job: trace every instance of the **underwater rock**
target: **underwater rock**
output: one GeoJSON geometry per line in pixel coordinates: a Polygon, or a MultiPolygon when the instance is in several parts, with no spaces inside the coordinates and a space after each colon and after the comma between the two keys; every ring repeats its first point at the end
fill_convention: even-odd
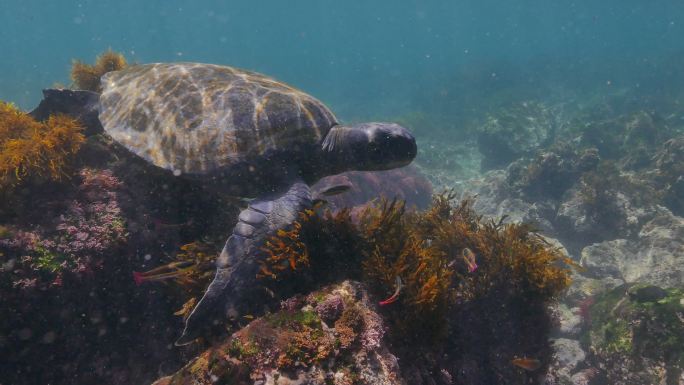
{"type": "Polygon", "coordinates": [[[526,201],[510,188],[507,179],[509,174],[507,170],[496,170],[486,173],[483,177],[466,181],[458,189],[461,199],[470,196],[476,197],[473,206],[478,213],[488,218],[497,218],[506,217],[505,223],[518,223],[523,222],[530,223],[546,235],[555,236],[556,232],[553,223],[550,219],[555,217],[556,208],[553,201],[544,201],[530,202],[526,201]]]}
{"type": "Polygon", "coordinates": [[[614,277],[590,278],[583,274],[584,270],[582,273],[576,272],[572,275],[572,282],[566,293],[564,298],[565,302],[574,306],[589,298],[621,285],[625,282],[614,277]]]}
{"type": "Polygon", "coordinates": [[[586,357],[586,352],[582,349],[578,340],[572,339],[561,338],[553,340],[554,357],[545,379],[545,384],[561,384],[570,382],[573,374],[578,365],[584,361],[586,357]]]}
{"type": "Polygon", "coordinates": [[[427,208],[431,202],[433,190],[430,182],[415,166],[408,166],[402,168],[384,171],[365,172],[361,171],[351,171],[323,178],[311,188],[314,192],[323,188],[340,184],[351,184],[351,189],[341,194],[324,198],[336,208],[353,207],[362,205],[381,196],[391,199],[405,200],[408,206],[414,206],[421,210],[427,208]]]}
{"type": "Polygon", "coordinates": [[[664,192],[663,200],[669,209],[679,216],[684,215],[684,135],[666,141],[659,149],[654,157],[657,170],[657,174],[664,192]]]}
{"type": "Polygon", "coordinates": [[[578,308],[569,308],[566,304],[560,303],[554,306],[552,312],[560,324],[558,330],[558,334],[562,337],[570,338],[577,337],[581,330],[582,320],[578,308]]]}
{"type": "Polygon", "coordinates": [[[579,145],[583,147],[596,147],[602,158],[620,160],[623,166],[630,169],[638,169],[648,166],[653,152],[658,144],[663,142],[673,135],[673,130],[657,114],[641,110],[637,110],[608,119],[596,117],[587,121],[580,129],[579,145]]]}
{"type": "Polygon", "coordinates": [[[598,375],[605,379],[605,383],[621,385],[678,384],[684,380],[682,358],[684,354],[684,292],[680,289],[666,289],[666,296],[656,301],[635,301],[630,294],[645,288],[644,284],[628,284],[619,287],[600,297],[590,309],[592,324],[585,338],[592,354],[589,359],[593,367],[602,369],[598,375]]]}
{"type": "Polygon", "coordinates": [[[529,202],[536,202],[542,200],[559,200],[565,192],[575,184],[583,173],[595,170],[601,161],[597,149],[591,148],[580,151],[569,144],[560,142],[556,144],[549,150],[543,152],[530,161],[522,159],[512,163],[507,169],[507,182],[512,190],[517,192],[529,202]]]}
{"type": "Polygon", "coordinates": [[[642,227],[636,239],[618,239],[599,243],[588,246],[582,250],[581,265],[586,268],[585,276],[599,279],[607,277],[621,280],[626,283],[639,282],[649,283],[663,287],[676,287],[684,285],[684,218],[674,215],[665,209],[661,209],[660,214],[648,222],[642,227]]]}
{"type": "Polygon", "coordinates": [[[555,135],[555,126],[551,109],[547,106],[540,102],[531,101],[518,104],[511,107],[502,109],[494,114],[489,115],[486,121],[478,130],[478,147],[483,156],[480,167],[484,170],[504,167],[512,161],[523,156],[530,155],[538,149],[551,143],[555,135]]]}
{"type": "Polygon", "coordinates": [[[384,333],[381,319],[365,288],[360,284],[349,280],[323,289],[307,296],[307,301],[298,301],[299,309],[284,309],[254,320],[225,340],[216,344],[195,358],[174,374],[157,380],[153,385],[192,384],[214,384],[218,383],[235,384],[288,385],[303,384],[354,384],[385,385],[406,384],[400,374],[397,358],[391,354],[382,337],[384,333]],[[337,297],[344,299],[344,310],[337,321],[322,322],[314,308],[337,297]]]}
{"type": "Polygon", "coordinates": [[[563,239],[571,243],[569,247],[577,246],[581,247],[590,243],[619,238],[629,238],[637,235],[642,225],[661,211],[653,202],[647,202],[640,198],[640,192],[632,191],[628,185],[613,185],[596,189],[587,186],[584,180],[577,185],[566,192],[562,201],[560,202],[554,223],[557,231],[563,235],[563,239]]]}
{"type": "Polygon", "coordinates": [[[555,359],[558,365],[571,372],[577,365],[577,364],[585,359],[586,354],[582,349],[578,340],[562,338],[554,340],[553,345],[555,353],[555,359]]]}

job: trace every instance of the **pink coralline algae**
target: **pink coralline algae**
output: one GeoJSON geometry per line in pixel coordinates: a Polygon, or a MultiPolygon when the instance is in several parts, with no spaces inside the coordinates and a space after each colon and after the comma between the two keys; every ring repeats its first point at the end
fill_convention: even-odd
{"type": "Polygon", "coordinates": [[[109,170],[99,170],[83,169],[80,173],[82,180],[75,198],[68,204],[65,212],[55,219],[55,230],[40,228],[30,232],[18,230],[12,231],[10,236],[0,240],[0,247],[7,249],[21,261],[21,267],[14,282],[14,287],[30,287],[36,284],[36,275],[43,277],[39,272],[50,273],[52,280],[51,285],[61,285],[63,274],[67,272],[78,274],[88,273],[99,267],[107,254],[113,251],[127,240],[125,224],[117,198],[117,190],[121,187],[121,183],[109,170]]]}
{"type": "MultiPolygon", "coordinates": [[[[72,201],[69,205],[66,213],[60,216],[59,223],[56,227],[60,234],[55,241],[54,250],[69,257],[74,260],[76,267],[86,261],[97,261],[98,256],[118,244],[125,242],[127,236],[125,225],[117,199],[116,189],[121,185],[117,178],[108,170],[100,171],[85,169],[80,174],[84,180],[79,188],[82,199],[72,201]]],[[[84,271],[79,266],[76,271],[84,271]]]]}
{"type": "Polygon", "coordinates": [[[383,322],[381,316],[374,312],[367,312],[364,316],[364,328],[361,334],[361,344],[366,351],[371,351],[380,347],[382,339],[385,333],[383,322]]]}
{"type": "Polygon", "coordinates": [[[316,312],[321,319],[327,323],[331,323],[335,321],[339,318],[342,313],[344,309],[344,303],[343,299],[340,295],[334,294],[327,297],[315,307],[316,312]]]}
{"type": "Polygon", "coordinates": [[[300,296],[295,296],[282,301],[281,301],[280,305],[282,310],[293,312],[299,310],[299,308],[303,305],[304,301],[302,297],[300,296]]]}

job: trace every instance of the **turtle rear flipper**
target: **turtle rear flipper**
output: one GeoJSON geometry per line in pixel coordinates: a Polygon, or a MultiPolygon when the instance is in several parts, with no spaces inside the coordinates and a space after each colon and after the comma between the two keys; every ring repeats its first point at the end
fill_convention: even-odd
{"type": "Polygon", "coordinates": [[[255,284],[255,277],[259,269],[258,257],[262,255],[261,248],[266,240],[278,231],[292,224],[297,218],[298,213],[311,206],[312,200],[309,186],[301,181],[296,181],[284,192],[269,194],[254,200],[239,214],[239,219],[216,262],[217,270],[215,277],[202,298],[187,318],[184,330],[181,336],[176,342],[177,346],[187,345],[201,335],[203,330],[213,324],[207,318],[213,315],[223,316],[228,314],[218,314],[220,310],[228,309],[246,300],[245,294],[250,292],[250,286],[255,284]]]}
{"type": "Polygon", "coordinates": [[[43,99],[36,108],[29,113],[34,118],[40,121],[48,119],[50,115],[59,114],[65,114],[79,120],[86,128],[86,135],[92,135],[102,133],[103,129],[98,118],[99,93],[83,90],[57,89],[43,89],[43,99]]]}

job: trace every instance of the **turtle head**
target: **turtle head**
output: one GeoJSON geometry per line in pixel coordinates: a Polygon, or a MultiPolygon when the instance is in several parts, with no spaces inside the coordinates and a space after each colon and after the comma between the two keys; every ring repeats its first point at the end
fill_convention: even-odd
{"type": "Polygon", "coordinates": [[[322,143],[323,149],[329,156],[331,164],[336,172],[351,170],[369,171],[386,170],[401,167],[409,164],[416,157],[417,147],[414,136],[405,128],[395,123],[373,122],[371,123],[362,123],[351,126],[336,126],[332,128],[322,143]]]}

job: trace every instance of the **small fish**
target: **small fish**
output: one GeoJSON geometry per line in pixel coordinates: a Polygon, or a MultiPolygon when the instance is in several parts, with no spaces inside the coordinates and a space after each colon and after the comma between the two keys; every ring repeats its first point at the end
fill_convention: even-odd
{"type": "Polygon", "coordinates": [[[395,282],[396,287],[395,291],[392,296],[384,300],[379,302],[379,306],[384,306],[392,303],[396,301],[397,300],[403,285],[402,282],[401,278],[397,275],[395,282]]]}
{"type": "Polygon", "coordinates": [[[541,362],[537,359],[532,358],[528,358],[522,357],[524,358],[515,358],[510,362],[514,365],[528,371],[534,371],[540,368],[541,366],[541,362]]]}
{"type": "Polygon", "coordinates": [[[249,320],[253,320],[255,317],[253,315],[249,314],[245,315],[242,317],[249,320]]]}
{"type": "Polygon", "coordinates": [[[137,285],[141,285],[143,282],[150,281],[159,281],[177,278],[185,274],[195,267],[195,263],[188,261],[180,261],[174,262],[153,269],[146,272],[140,272],[134,271],[133,276],[134,280],[137,285]]]}
{"type": "Polygon", "coordinates": [[[462,252],[463,258],[468,268],[468,272],[471,273],[475,272],[477,270],[478,266],[476,262],[476,255],[468,248],[464,248],[462,252]]]}
{"type": "Polygon", "coordinates": [[[157,218],[149,216],[148,218],[153,226],[156,233],[165,229],[171,229],[180,228],[185,226],[189,226],[193,224],[193,219],[191,218],[185,222],[179,223],[171,223],[165,222],[157,218]]]}

